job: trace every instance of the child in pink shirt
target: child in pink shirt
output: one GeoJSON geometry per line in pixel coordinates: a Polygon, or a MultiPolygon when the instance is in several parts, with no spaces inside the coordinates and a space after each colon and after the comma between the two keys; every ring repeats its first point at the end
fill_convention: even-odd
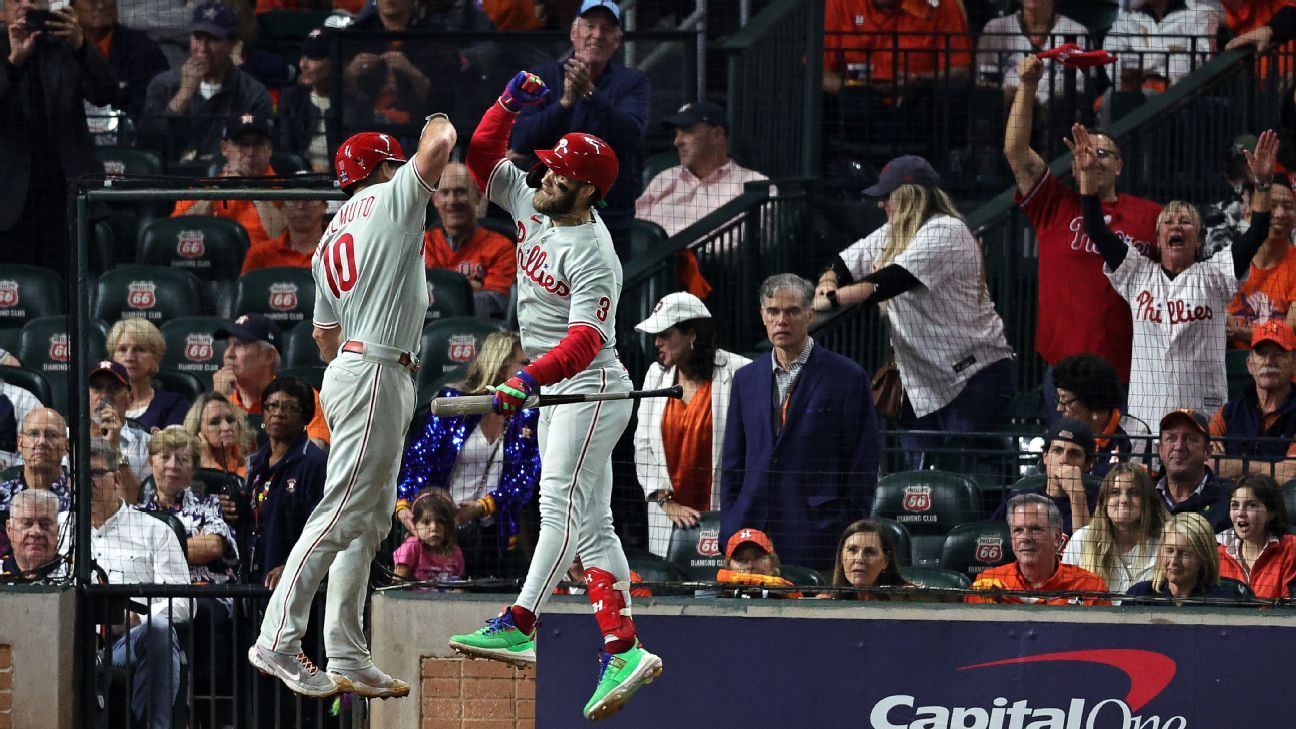
{"type": "Polygon", "coordinates": [[[462,578],[465,570],[463,554],[456,542],[455,507],[443,490],[433,489],[422,492],[415,500],[412,507],[415,532],[394,552],[395,573],[400,580],[453,580],[462,578]]]}

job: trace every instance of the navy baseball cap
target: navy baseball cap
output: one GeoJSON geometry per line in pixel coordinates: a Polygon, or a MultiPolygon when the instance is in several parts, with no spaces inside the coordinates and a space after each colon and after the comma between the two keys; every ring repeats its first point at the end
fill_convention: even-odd
{"type": "Polygon", "coordinates": [[[1092,431],[1088,425],[1076,419],[1063,417],[1059,419],[1047,432],[1046,443],[1050,444],[1056,440],[1068,441],[1080,446],[1088,456],[1092,456],[1096,450],[1096,444],[1092,431]]]}
{"type": "Polygon", "coordinates": [[[663,125],[669,128],[684,128],[699,123],[704,123],[728,130],[727,118],[722,107],[715,103],[703,100],[695,102],[690,102],[681,107],[675,114],[664,121],[663,125]]]}
{"type": "Polygon", "coordinates": [[[204,32],[223,40],[228,40],[237,36],[239,28],[239,22],[236,14],[230,7],[221,2],[210,0],[197,5],[194,11],[190,31],[195,32],[204,32]]]}
{"type": "Polygon", "coordinates": [[[621,10],[618,4],[612,0],[584,0],[581,5],[577,16],[583,17],[589,12],[595,9],[601,8],[607,11],[611,14],[618,25],[621,25],[621,10]]]}
{"type": "Polygon", "coordinates": [[[328,59],[330,56],[329,44],[323,28],[317,28],[309,32],[301,44],[301,48],[302,56],[308,58],[316,60],[328,59]]]}
{"type": "Polygon", "coordinates": [[[222,140],[229,140],[248,132],[254,132],[268,139],[271,139],[271,121],[266,115],[249,112],[232,114],[227,120],[223,129],[222,140]]]}
{"type": "Polygon", "coordinates": [[[103,360],[96,363],[92,368],[87,379],[93,379],[97,374],[105,373],[110,375],[128,387],[130,386],[130,382],[128,373],[124,365],[113,361],[103,360]]]}
{"type": "Polygon", "coordinates": [[[931,186],[937,186],[941,183],[939,176],[931,165],[924,158],[914,155],[906,155],[891,160],[883,167],[877,183],[864,190],[865,195],[879,198],[887,196],[902,184],[913,184],[931,186]]]}
{"type": "Polygon", "coordinates": [[[246,342],[255,342],[260,341],[269,343],[277,349],[281,349],[282,333],[277,324],[264,315],[259,313],[243,314],[228,327],[220,328],[214,331],[213,336],[222,339],[233,338],[246,342]]]}

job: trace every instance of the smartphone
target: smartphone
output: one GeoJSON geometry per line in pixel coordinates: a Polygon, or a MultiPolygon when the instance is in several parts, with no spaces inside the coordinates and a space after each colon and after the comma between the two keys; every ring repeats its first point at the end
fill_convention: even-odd
{"type": "Polygon", "coordinates": [[[35,32],[44,30],[47,22],[53,15],[51,11],[44,9],[28,9],[25,16],[25,25],[28,32],[35,32]]]}

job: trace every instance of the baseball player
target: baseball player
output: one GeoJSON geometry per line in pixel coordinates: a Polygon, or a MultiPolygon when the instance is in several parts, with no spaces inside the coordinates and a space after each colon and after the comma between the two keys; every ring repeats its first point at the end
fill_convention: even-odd
{"type": "Polygon", "coordinates": [[[371,563],[381,540],[388,534],[396,498],[396,478],[404,436],[415,404],[415,355],[428,303],[422,261],[425,210],[456,140],[456,132],[443,113],[428,117],[410,165],[397,141],[386,134],[360,133],[344,142],[334,158],[338,179],[350,199],[336,214],[311,258],[317,291],[313,335],[327,363],[320,399],[332,436],[323,496],[290,554],[268,606],[257,643],[249,650],[249,661],[262,672],[280,678],[294,693],[321,698],[346,691],[371,699],[406,696],[410,686],[374,667],[361,625],[371,563]],[[329,672],[320,671],[300,649],[313,597],[327,570],[329,576],[324,633],[329,672]]]}
{"type": "MultiPolygon", "coordinates": [[[[490,199],[514,215],[518,232],[518,312],[522,345],[532,362],[494,390],[494,409],[507,416],[518,413],[526,399],[544,386],[548,392],[626,392],[632,384],[614,349],[614,325],[623,273],[606,226],[594,210],[617,177],[618,161],[605,141],[585,133],[568,133],[553,149],[535,151],[541,162],[526,174],[504,159],[510,132],[522,106],[540,103],[549,92],[538,76],[520,71],[483,118],[469,145],[467,160],[471,173],[490,199]]],[[[516,602],[473,634],[451,636],[450,646],[464,655],[498,660],[520,666],[533,665],[537,615],[577,554],[582,561],[589,596],[604,642],[599,682],[583,713],[588,719],[598,720],[614,714],[640,688],[662,673],[662,660],[639,645],[630,608],[630,570],[614,529],[611,508],[611,451],[632,416],[629,400],[556,406],[542,410],[538,429],[543,468],[540,484],[541,529],[525,582],[516,602]]]]}

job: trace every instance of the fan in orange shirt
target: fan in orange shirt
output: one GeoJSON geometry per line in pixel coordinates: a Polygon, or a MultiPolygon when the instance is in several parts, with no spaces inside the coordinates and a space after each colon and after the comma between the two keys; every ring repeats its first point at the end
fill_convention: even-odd
{"type": "MultiPolygon", "coordinates": [[[[243,177],[272,176],[276,174],[269,162],[272,151],[270,120],[261,114],[235,113],[227,122],[220,143],[221,153],[227,161],[220,177],[237,176],[243,177]]],[[[284,231],[286,222],[279,203],[271,201],[228,200],[222,201],[200,200],[181,200],[171,217],[191,215],[211,215],[231,219],[242,225],[247,232],[251,248],[267,245],[284,231]]]]}
{"type": "Polygon", "coordinates": [[[481,227],[477,221],[481,194],[466,165],[451,162],[445,168],[432,200],[442,224],[425,234],[424,258],[426,267],[454,270],[468,278],[474,290],[474,307],[476,315],[504,318],[510,291],[516,276],[516,248],[514,242],[500,234],[481,227]]]}
{"type": "Polygon", "coordinates": [[[904,84],[919,80],[931,80],[948,72],[952,77],[965,78],[970,74],[972,42],[965,11],[960,0],[826,0],[824,21],[825,45],[823,82],[825,90],[835,94],[844,83],[884,86],[897,82],[904,84]]]}
{"type": "Polygon", "coordinates": [[[284,202],[282,210],[286,223],[286,228],[282,234],[265,245],[253,247],[247,252],[241,273],[245,274],[253,270],[272,267],[293,267],[310,268],[311,258],[325,228],[325,215],[328,204],[322,200],[291,200],[284,202]]]}
{"type": "Polygon", "coordinates": [[[964,598],[966,603],[983,604],[1110,605],[1110,601],[1092,594],[1108,592],[1108,586],[1103,579],[1085,569],[1060,562],[1059,551],[1063,542],[1061,515],[1056,503],[1040,494],[1023,494],[1010,499],[1007,508],[1011,542],[1016,561],[982,572],[971,587],[975,591],[1042,593],[1015,595],[1004,594],[988,595],[969,594],[964,598]]]}

